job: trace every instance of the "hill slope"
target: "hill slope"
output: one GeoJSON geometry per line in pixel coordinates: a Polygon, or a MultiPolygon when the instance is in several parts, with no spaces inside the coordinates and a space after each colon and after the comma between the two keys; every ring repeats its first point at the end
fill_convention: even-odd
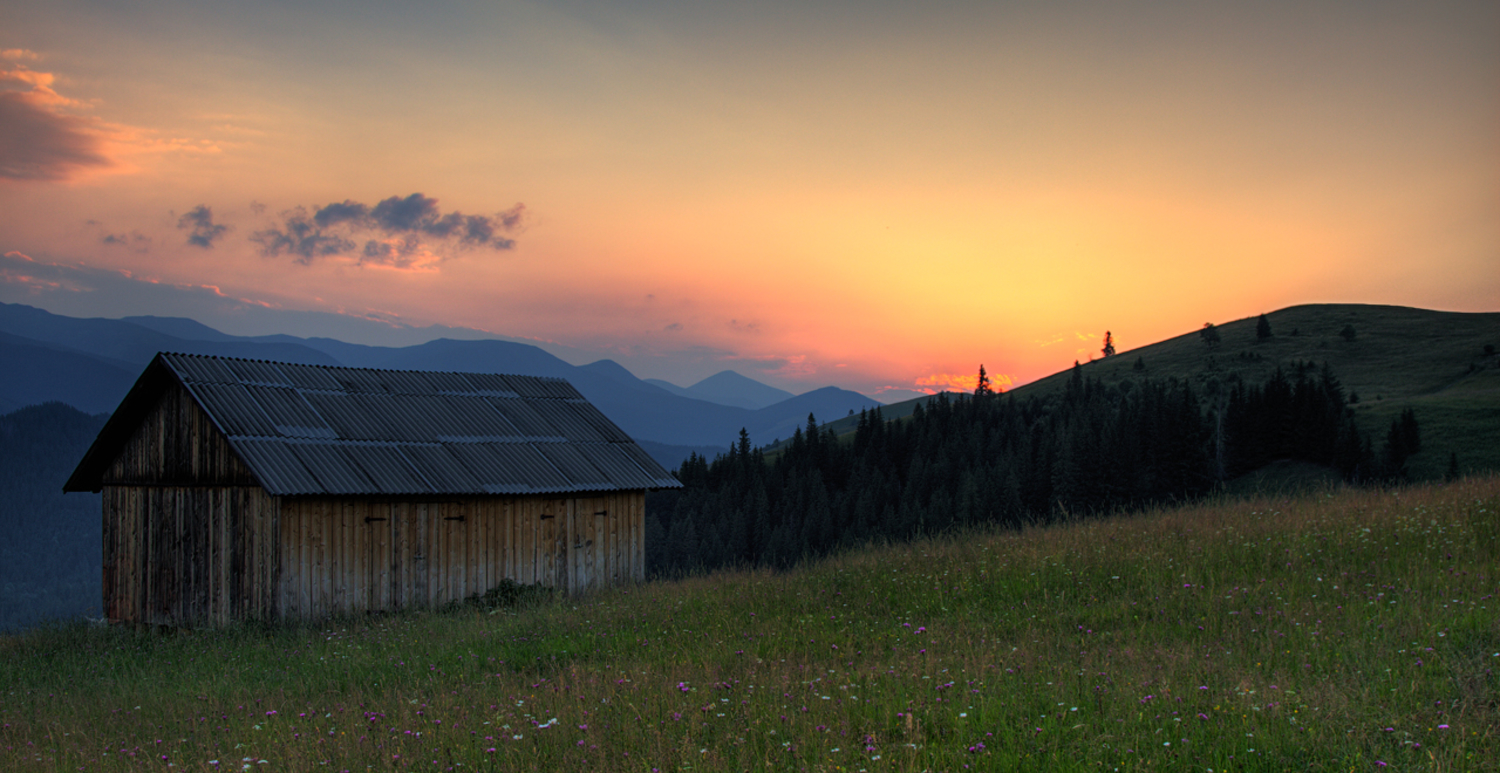
{"type": "MultiPolygon", "coordinates": [[[[1211,348],[1198,330],[1081,365],[1083,374],[1112,386],[1124,381],[1187,379],[1200,386],[1237,376],[1249,383],[1263,383],[1279,366],[1287,370],[1300,362],[1327,363],[1348,391],[1359,397],[1354,409],[1361,430],[1380,442],[1393,418],[1409,407],[1415,411],[1423,433],[1423,450],[1409,461],[1414,479],[1437,479],[1446,472],[1450,454],[1457,454],[1463,471],[1500,470],[1500,353],[1500,313],[1456,313],[1392,306],[1314,303],[1267,313],[1273,336],[1259,340],[1256,316],[1216,325],[1220,342],[1211,348]],[[1347,327],[1354,330],[1352,341],[1339,334],[1347,327]]],[[[1014,397],[1044,396],[1064,387],[1071,369],[1013,389],[1014,397]]],[[[898,403],[881,410],[888,419],[907,415],[920,400],[898,403]]],[[[855,423],[846,419],[832,424],[839,433],[852,431],[855,423]]]]}

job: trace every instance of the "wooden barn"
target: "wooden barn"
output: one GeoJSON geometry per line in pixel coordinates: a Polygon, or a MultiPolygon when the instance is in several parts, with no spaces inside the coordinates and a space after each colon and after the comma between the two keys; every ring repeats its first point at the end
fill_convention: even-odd
{"type": "Polygon", "coordinates": [[[575,592],[644,578],[644,492],[681,485],[563,379],[506,375],[343,368],[164,353],[150,363],[65,484],[65,491],[103,492],[103,609],[111,621],[180,626],[215,625],[250,619],[271,620],[436,605],[485,592],[505,579],[575,592]]]}

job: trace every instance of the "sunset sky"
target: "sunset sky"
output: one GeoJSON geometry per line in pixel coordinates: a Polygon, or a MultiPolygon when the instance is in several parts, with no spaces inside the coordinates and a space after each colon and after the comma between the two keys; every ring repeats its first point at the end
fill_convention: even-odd
{"type": "Polygon", "coordinates": [[[1098,352],[1106,328],[1122,351],[1201,327],[1305,302],[1361,302],[1468,311],[1500,311],[1500,2],[1476,2],[618,3],[78,2],[0,5],[0,299],[74,316],[187,315],[231,333],[337,334],[339,314],[402,326],[447,325],[547,343],[575,364],[610,357],[638,374],[688,384],[726,368],[796,392],[834,383],[888,401],[922,391],[969,386],[980,362],[1002,383],[1024,384],[1098,352]]]}

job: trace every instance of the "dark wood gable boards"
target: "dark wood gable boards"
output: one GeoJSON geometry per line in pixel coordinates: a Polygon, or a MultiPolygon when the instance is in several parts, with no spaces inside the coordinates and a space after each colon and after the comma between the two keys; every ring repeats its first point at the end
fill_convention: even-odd
{"type": "Polygon", "coordinates": [[[160,353],[145,370],[65,485],[65,491],[103,491],[103,598],[106,617],[114,621],[168,625],[212,625],[250,619],[316,618],[334,614],[436,605],[482,593],[506,579],[574,592],[644,578],[644,492],[681,485],[563,379],[487,374],[413,372],[315,366],[160,353]]]}

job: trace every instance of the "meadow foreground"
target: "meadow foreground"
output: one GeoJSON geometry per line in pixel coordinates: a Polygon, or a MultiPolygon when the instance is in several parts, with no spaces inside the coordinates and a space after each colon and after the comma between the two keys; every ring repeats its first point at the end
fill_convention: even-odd
{"type": "Polygon", "coordinates": [[[502,609],[347,619],[309,626],[153,633],[73,624],[0,639],[0,770],[451,770],[939,770],[987,769],[1130,770],[1500,770],[1500,477],[1392,491],[1352,490],[1191,506],[1014,532],[987,532],[860,550],[787,572],[726,572],[502,609]]]}

